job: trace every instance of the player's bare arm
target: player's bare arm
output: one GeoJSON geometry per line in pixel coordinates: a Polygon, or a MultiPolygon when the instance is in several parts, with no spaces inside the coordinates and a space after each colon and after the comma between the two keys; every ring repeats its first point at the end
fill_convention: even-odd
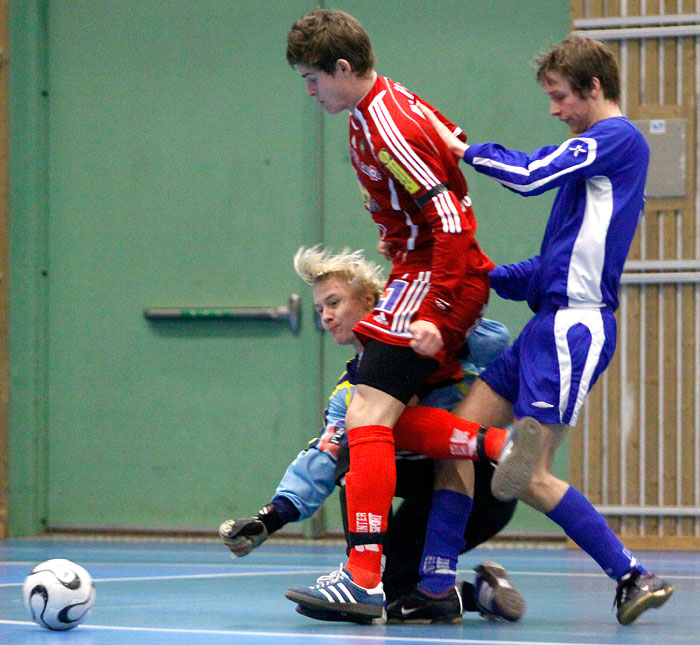
{"type": "Polygon", "coordinates": [[[468,147],[468,145],[459,139],[442,123],[438,120],[434,113],[423,105],[418,102],[418,107],[430,122],[433,127],[445,143],[449,150],[454,154],[457,159],[462,159],[468,147]]]}

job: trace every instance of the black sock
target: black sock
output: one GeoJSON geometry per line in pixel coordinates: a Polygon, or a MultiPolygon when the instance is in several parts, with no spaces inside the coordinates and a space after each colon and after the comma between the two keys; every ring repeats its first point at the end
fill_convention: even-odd
{"type": "Polygon", "coordinates": [[[257,517],[265,526],[269,535],[278,530],[288,523],[297,520],[300,514],[298,510],[288,498],[281,496],[277,496],[266,506],[260,510],[257,517]]]}
{"type": "Polygon", "coordinates": [[[473,584],[465,581],[462,584],[461,591],[463,607],[464,611],[473,612],[479,611],[475,601],[475,588],[473,584]]]}

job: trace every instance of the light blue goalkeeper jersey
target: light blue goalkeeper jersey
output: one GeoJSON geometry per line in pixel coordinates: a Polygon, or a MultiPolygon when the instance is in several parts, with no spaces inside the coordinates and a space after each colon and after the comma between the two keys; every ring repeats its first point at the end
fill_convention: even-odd
{"type": "Polygon", "coordinates": [[[491,285],[501,297],[516,300],[527,300],[534,312],[543,307],[617,307],[619,281],[644,202],[644,189],[649,159],[648,145],[636,127],[624,117],[613,117],[596,122],[588,131],[557,146],[542,147],[529,154],[510,150],[494,143],[470,144],[463,159],[479,172],[491,177],[510,190],[524,196],[536,195],[555,188],[559,188],[550,214],[539,255],[516,264],[499,266],[490,273],[491,285]]]}
{"type": "MultiPolygon", "coordinates": [[[[312,441],[307,448],[299,453],[294,461],[289,465],[274,494],[289,499],[299,512],[298,520],[309,518],[335,489],[335,470],[337,454],[341,446],[347,443],[345,416],[354,392],[360,357],[356,356],[348,362],[344,371],[329,398],[320,437],[312,441]]],[[[510,344],[510,335],[506,326],[499,322],[483,318],[467,341],[469,352],[468,358],[462,362],[464,373],[462,382],[434,390],[421,400],[421,405],[450,410],[460,401],[478,374],[510,344]]],[[[413,458],[417,456],[400,453],[398,457],[413,458]]]]}

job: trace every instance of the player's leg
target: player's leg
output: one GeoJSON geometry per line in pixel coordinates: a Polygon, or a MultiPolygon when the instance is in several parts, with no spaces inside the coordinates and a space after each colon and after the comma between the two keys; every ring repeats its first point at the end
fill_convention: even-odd
{"type": "Polygon", "coordinates": [[[460,418],[443,409],[421,406],[407,407],[394,425],[394,436],[396,449],[425,455],[434,459],[449,459],[490,460],[497,461],[510,434],[507,429],[499,427],[488,427],[479,423],[460,418]]]}
{"type": "MultiPolygon", "coordinates": [[[[522,337],[518,337],[513,345],[505,350],[482,374],[475,382],[464,399],[453,411],[456,416],[477,422],[487,427],[506,427],[514,422],[513,404],[518,399],[519,389],[519,367],[522,337]]],[[[515,422],[513,433],[506,440],[497,459],[498,465],[493,480],[496,487],[498,497],[505,501],[515,498],[529,483],[541,446],[542,431],[538,422],[529,416],[524,416],[515,422]]]]}
{"type": "Polygon", "coordinates": [[[350,469],[345,478],[351,551],[346,567],[360,585],[367,588],[380,583],[382,543],[383,534],[386,530],[387,518],[395,490],[396,470],[392,428],[405,406],[437,364],[434,360],[419,356],[411,348],[388,345],[371,339],[366,345],[358,376],[358,384],[346,417],[350,455],[350,469]]]}
{"type": "MultiPolygon", "coordinates": [[[[405,458],[397,458],[397,474],[396,497],[404,498],[396,511],[390,514],[387,532],[384,537],[383,552],[385,563],[382,581],[387,600],[391,602],[397,597],[412,590],[418,581],[418,566],[420,561],[430,504],[434,474],[434,464],[432,460],[413,455],[405,458]]],[[[346,540],[349,540],[344,478],[349,468],[349,451],[347,446],[342,446],[338,453],[336,476],[336,482],[339,487],[339,498],[346,540]]],[[[307,607],[297,606],[297,611],[309,617],[321,620],[336,621],[340,620],[367,624],[378,621],[350,614],[339,614],[322,610],[312,610],[307,607]]]]}
{"type": "Polygon", "coordinates": [[[397,598],[411,592],[419,581],[418,571],[422,555],[426,528],[430,511],[434,478],[434,462],[428,459],[400,458],[397,461],[397,483],[396,496],[403,500],[392,515],[384,541],[385,568],[383,574],[383,581],[388,604],[397,598]]]}
{"type": "Polygon", "coordinates": [[[631,624],[645,609],[661,606],[673,592],[673,586],[650,573],[624,545],[608,525],[605,519],[577,489],[551,474],[550,469],[553,456],[569,426],[545,426],[542,460],[537,466],[531,483],[520,499],[543,513],[562,528],[568,537],[593,558],[608,576],[617,582],[616,604],[618,621],[622,624],[631,624]]]}
{"type": "Polygon", "coordinates": [[[395,488],[395,457],[392,427],[407,403],[425,379],[435,368],[437,362],[419,356],[409,348],[390,345],[370,339],[366,344],[358,376],[358,383],[346,417],[348,443],[350,451],[350,469],[345,477],[350,541],[350,553],[347,564],[321,584],[311,588],[295,587],[286,592],[287,598],[309,608],[350,613],[365,616],[378,617],[384,612],[384,595],[381,582],[382,541],[395,488]]]}
{"type": "Polygon", "coordinates": [[[350,457],[350,469],[345,478],[351,551],[346,567],[360,586],[370,588],[379,584],[381,579],[381,560],[383,535],[386,530],[388,515],[394,493],[396,479],[395,456],[392,427],[404,405],[390,395],[367,385],[358,384],[347,416],[350,457]],[[390,411],[390,415],[376,413],[382,408],[390,411]],[[355,400],[360,404],[353,408],[355,400]]]}
{"type": "Polygon", "coordinates": [[[420,579],[415,589],[387,606],[387,622],[405,622],[416,623],[457,622],[462,620],[463,606],[460,592],[456,584],[457,560],[465,545],[464,535],[473,504],[474,479],[472,462],[444,460],[436,468],[436,475],[419,569],[420,579]]]}
{"type": "MultiPolygon", "coordinates": [[[[542,315],[538,314],[528,326],[529,342],[523,342],[523,358],[520,364],[520,391],[514,408],[515,414],[534,413],[543,424],[543,446],[530,483],[519,498],[545,514],[562,528],[569,537],[594,559],[608,576],[617,581],[617,619],[622,624],[629,624],[646,609],[661,606],[673,592],[673,587],[647,571],[619,540],[601,515],[579,491],[551,473],[551,466],[554,455],[568,429],[575,424],[586,395],[612,357],[615,345],[615,322],[613,314],[607,310],[587,310],[562,309],[542,315]]],[[[517,465],[515,456],[509,466],[517,465]]]]}
{"type": "MultiPolygon", "coordinates": [[[[525,612],[525,600],[515,587],[502,566],[494,562],[486,561],[475,567],[476,575],[474,583],[462,581],[461,590],[465,611],[476,611],[489,620],[518,620],[525,612]]],[[[477,461],[474,465],[475,477],[474,506],[468,522],[465,537],[465,548],[467,552],[498,534],[512,518],[517,504],[516,499],[504,502],[494,497],[491,491],[491,481],[494,471],[493,464],[477,461]]]]}
{"type": "MultiPolygon", "coordinates": [[[[473,502],[473,497],[469,490],[469,482],[473,482],[472,462],[453,460],[440,461],[439,469],[420,570],[421,580],[415,592],[398,600],[388,608],[388,618],[392,621],[410,622],[415,618],[446,621],[459,618],[462,612],[459,599],[455,598],[456,567],[459,554],[465,548],[464,533],[473,502]],[[468,482],[468,487],[460,489],[460,482],[468,482]],[[454,509],[467,510],[460,516],[454,509]]],[[[455,410],[455,415],[486,425],[507,424],[512,420],[512,403],[478,380],[455,410]]],[[[511,479],[516,489],[523,488],[528,484],[540,444],[540,430],[537,423],[528,423],[523,432],[516,432],[509,452],[519,454],[518,469],[511,479]]],[[[510,358],[501,356],[495,363],[505,362],[505,367],[500,369],[507,375],[510,358]]],[[[517,376],[514,384],[517,392],[517,376]]]]}
{"type": "Polygon", "coordinates": [[[328,620],[334,615],[341,621],[355,616],[368,619],[380,618],[384,612],[385,598],[381,582],[382,541],[395,488],[395,454],[391,427],[403,408],[403,404],[389,395],[374,388],[357,384],[345,423],[361,418],[363,422],[348,429],[348,443],[350,454],[350,470],[345,476],[345,490],[348,515],[349,557],[347,563],[335,572],[323,577],[312,587],[296,586],[286,592],[286,597],[299,605],[312,618],[328,620]],[[351,412],[357,400],[359,408],[352,417],[351,412]]]}
{"type": "MultiPolygon", "coordinates": [[[[383,574],[388,603],[388,622],[449,622],[447,618],[455,619],[458,610],[477,612],[489,620],[517,620],[524,611],[524,600],[513,586],[502,566],[492,562],[485,562],[475,568],[477,573],[474,584],[464,581],[457,585],[462,598],[462,607],[451,607],[450,597],[431,601],[414,588],[419,581],[418,566],[421,560],[427,519],[431,508],[431,497],[414,490],[411,497],[403,502],[392,519],[385,540],[386,568],[383,574]],[[410,612],[401,614],[402,607],[410,612]],[[420,610],[411,615],[412,608],[420,610]]],[[[502,502],[493,497],[490,488],[493,466],[488,462],[475,462],[474,510],[470,513],[463,541],[464,550],[470,550],[497,534],[511,519],[516,505],[516,501],[502,502]]],[[[423,479],[414,471],[410,478],[412,483],[423,479]]],[[[401,470],[399,459],[399,473],[408,474],[407,469],[401,470]]],[[[397,495],[402,477],[398,476],[397,495]]]]}
{"type": "MultiPolygon", "coordinates": [[[[383,543],[384,567],[382,578],[387,602],[391,602],[396,598],[412,590],[419,580],[418,573],[431,501],[434,478],[434,464],[433,460],[415,455],[407,455],[396,459],[397,480],[395,496],[403,500],[395,510],[391,512],[383,543]]],[[[344,478],[349,466],[349,452],[347,447],[342,447],[338,454],[336,481],[339,487],[339,499],[346,539],[349,543],[347,504],[346,506],[344,478]]]]}
{"type": "MultiPolygon", "coordinates": [[[[427,521],[431,506],[431,497],[428,491],[432,488],[433,474],[429,460],[397,460],[397,496],[406,497],[391,519],[385,539],[386,564],[383,579],[387,600],[390,605],[397,599],[412,593],[419,581],[418,570],[422,555],[427,521]]],[[[493,562],[484,562],[475,568],[476,574],[474,583],[463,581],[458,585],[462,596],[464,611],[477,612],[489,620],[518,620],[524,612],[525,601],[509,580],[503,567],[493,562]]],[[[468,520],[464,536],[465,552],[469,551],[490,539],[501,531],[512,518],[517,504],[515,500],[503,502],[493,497],[490,487],[494,466],[486,462],[478,462],[474,464],[475,474],[474,504],[468,520]]]]}

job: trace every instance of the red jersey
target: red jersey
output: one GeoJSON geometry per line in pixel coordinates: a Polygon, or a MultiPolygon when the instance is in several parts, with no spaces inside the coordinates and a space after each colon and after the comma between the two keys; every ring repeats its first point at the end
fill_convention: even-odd
{"type": "Polygon", "coordinates": [[[415,104],[419,102],[435,112],[439,119],[455,132],[461,132],[431,106],[398,83],[379,76],[371,90],[350,113],[349,133],[351,158],[357,174],[366,207],[379,229],[381,239],[387,244],[392,256],[393,265],[392,273],[424,271],[429,272],[429,289],[412,318],[428,320],[442,327],[459,297],[467,276],[485,275],[495,266],[481,250],[474,236],[477,227],[464,177],[458,167],[458,163],[415,104]]]}

